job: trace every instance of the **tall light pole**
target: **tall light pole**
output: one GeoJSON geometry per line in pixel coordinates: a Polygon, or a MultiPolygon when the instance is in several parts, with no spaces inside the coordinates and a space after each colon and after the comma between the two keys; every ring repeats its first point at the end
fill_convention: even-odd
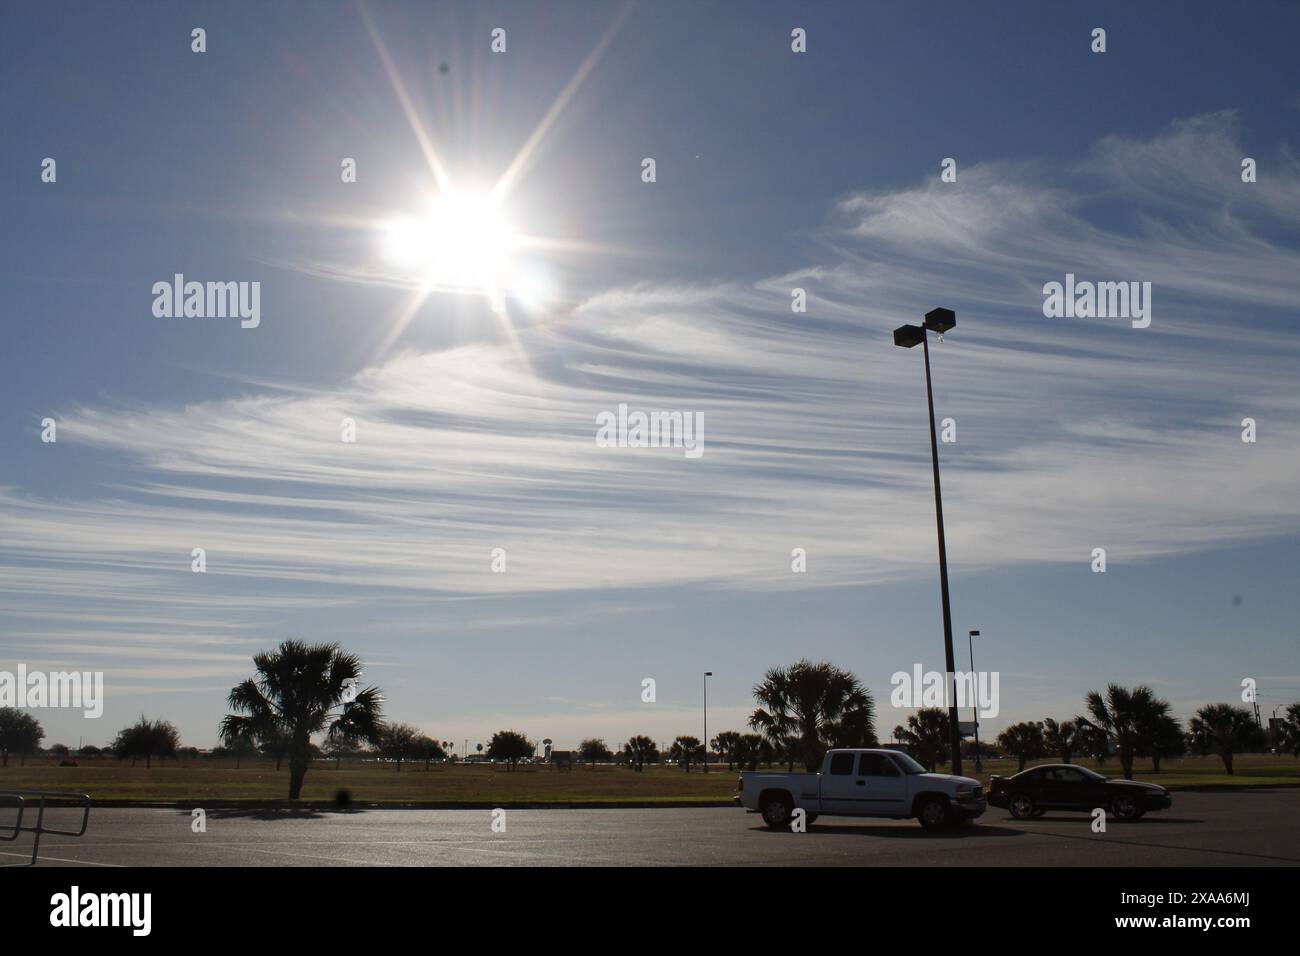
{"type": "Polygon", "coordinates": [[[982,772],[982,764],[979,745],[978,731],[979,709],[980,703],[979,698],[978,681],[975,671],[973,660],[973,637],[981,635],[979,630],[969,630],[968,635],[968,642],[970,654],[970,675],[971,686],[974,691],[975,699],[973,706],[975,754],[975,769],[977,773],[982,772]]]}
{"type": "Polygon", "coordinates": [[[707,680],[714,672],[704,672],[703,677],[703,694],[704,738],[703,743],[704,747],[703,768],[703,772],[708,773],[707,759],[709,750],[707,726],[707,680]]]}
{"type": "Polygon", "coordinates": [[[932,464],[936,511],[939,562],[945,642],[946,670],[953,683],[949,704],[950,742],[953,775],[961,775],[962,767],[955,687],[955,670],[946,553],[936,432],[928,348],[928,331],[941,335],[955,326],[955,314],[951,309],[937,308],[926,313],[922,326],[904,325],[893,331],[894,345],[910,349],[919,344],[923,346],[924,362],[932,453],[932,464]]]}

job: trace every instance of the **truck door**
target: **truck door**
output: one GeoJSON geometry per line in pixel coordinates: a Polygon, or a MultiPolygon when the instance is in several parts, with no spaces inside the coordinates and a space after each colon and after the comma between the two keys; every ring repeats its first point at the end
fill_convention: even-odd
{"type": "Polygon", "coordinates": [[[856,785],[855,764],[857,755],[851,752],[837,752],[831,754],[826,770],[820,778],[822,812],[830,814],[861,812],[854,809],[856,785]]]}
{"type": "Polygon", "coordinates": [[[904,814],[906,810],[906,781],[903,774],[885,754],[862,754],[838,753],[832,755],[830,768],[822,778],[822,797],[823,813],[851,815],[881,815],[904,814]]]}
{"type": "Polygon", "coordinates": [[[906,778],[895,762],[885,754],[861,754],[859,765],[859,779],[863,783],[858,789],[866,792],[862,795],[868,802],[869,812],[883,814],[905,814],[909,811],[906,778]]]}

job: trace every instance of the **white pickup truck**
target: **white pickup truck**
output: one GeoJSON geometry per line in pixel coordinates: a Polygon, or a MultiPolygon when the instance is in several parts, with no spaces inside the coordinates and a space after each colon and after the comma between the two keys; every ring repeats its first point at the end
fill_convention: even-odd
{"type": "Polygon", "coordinates": [[[741,772],[735,801],[748,810],[760,812],[769,828],[789,828],[796,808],[804,810],[806,823],[811,824],[819,814],[918,819],[925,828],[934,829],[979,817],[988,806],[982,785],[972,778],[930,772],[904,752],[885,749],[834,749],[827,752],[820,773],[741,772]]]}

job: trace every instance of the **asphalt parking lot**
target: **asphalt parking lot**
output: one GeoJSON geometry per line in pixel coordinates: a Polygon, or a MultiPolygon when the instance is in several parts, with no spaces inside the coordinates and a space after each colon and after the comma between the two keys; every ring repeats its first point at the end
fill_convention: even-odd
{"type": "MultiPolygon", "coordinates": [[[[974,825],[932,835],[915,822],[823,817],[804,834],[766,831],[759,817],[734,808],[668,809],[510,809],[505,812],[505,832],[493,832],[490,810],[359,810],[348,812],[213,810],[206,814],[206,832],[195,833],[188,810],[103,808],[92,811],[88,832],[81,838],[44,836],[40,848],[41,866],[498,866],[665,865],[776,866],[1254,866],[1300,864],[1300,789],[1175,794],[1174,807],[1132,823],[1110,822],[1106,833],[1093,833],[1088,814],[1057,814],[1030,821],[1014,821],[1006,811],[992,808],[974,825]]],[[[30,836],[0,846],[0,865],[21,865],[30,858],[30,836]]]]}

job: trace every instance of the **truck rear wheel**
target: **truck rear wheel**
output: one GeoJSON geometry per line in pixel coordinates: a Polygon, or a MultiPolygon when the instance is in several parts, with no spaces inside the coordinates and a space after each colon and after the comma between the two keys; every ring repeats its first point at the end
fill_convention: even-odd
{"type": "Polygon", "coordinates": [[[765,823],[769,828],[776,829],[788,828],[790,823],[793,810],[792,801],[786,793],[773,793],[763,797],[760,807],[760,811],[765,823]]]}
{"type": "Polygon", "coordinates": [[[917,817],[923,827],[928,830],[936,830],[946,826],[950,823],[950,813],[947,801],[940,797],[932,796],[923,799],[917,809],[917,817]]]}

